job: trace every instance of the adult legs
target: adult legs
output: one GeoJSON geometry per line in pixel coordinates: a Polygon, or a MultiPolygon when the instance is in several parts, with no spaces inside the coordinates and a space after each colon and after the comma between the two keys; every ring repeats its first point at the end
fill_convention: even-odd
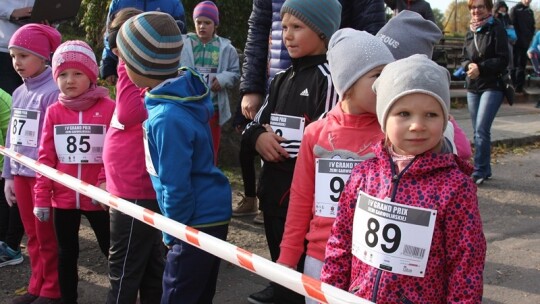
{"type": "MultiPolygon", "coordinates": [[[[3,193],[0,196],[0,241],[5,242],[9,247],[15,251],[19,251],[22,238],[24,234],[24,228],[20,217],[18,205],[16,204],[10,207],[7,202],[3,193]]],[[[5,180],[2,178],[0,181],[0,189],[4,189],[5,180]]]]}
{"type": "Polygon", "coordinates": [[[490,162],[491,144],[491,127],[497,113],[503,101],[503,91],[486,91],[481,93],[467,93],[468,107],[470,113],[473,126],[475,150],[474,157],[474,171],[473,176],[485,178],[489,177],[492,175],[490,162]]]}
{"type": "Polygon", "coordinates": [[[528,58],[527,53],[527,48],[522,48],[516,45],[514,48],[513,58],[514,60],[514,79],[513,77],[516,92],[523,92],[523,89],[525,81],[525,72],[528,58]]]}

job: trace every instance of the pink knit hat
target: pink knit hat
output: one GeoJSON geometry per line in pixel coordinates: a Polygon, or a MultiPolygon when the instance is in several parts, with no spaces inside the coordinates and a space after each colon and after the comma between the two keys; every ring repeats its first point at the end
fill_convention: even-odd
{"type": "Polygon", "coordinates": [[[61,44],[55,52],[52,59],[52,66],[53,76],[56,81],[60,73],[67,69],[73,68],[81,71],[88,76],[92,83],[96,83],[98,75],[98,67],[95,55],[92,49],[86,42],[78,40],[70,40],[61,44]]]}
{"type": "Polygon", "coordinates": [[[193,12],[193,20],[197,19],[196,18],[201,16],[206,17],[212,20],[216,26],[219,25],[219,12],[217,6],[211,1],[203,1],[196,5],[193,12]]]}
{"type": "Polygon", "coordinates": [[[8,44],[8,48],[18,48],[27,51],[44,59],[49,60],[52,52],[54,52],[61,42],[61,34],[54,28],[50,26],[41,24],[28,24],[19,28],[12,36],[8,44]]]}

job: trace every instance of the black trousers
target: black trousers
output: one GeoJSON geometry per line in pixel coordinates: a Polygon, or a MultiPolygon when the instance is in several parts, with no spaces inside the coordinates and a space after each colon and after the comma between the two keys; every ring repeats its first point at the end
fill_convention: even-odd
{"type": "MultiPolygon", "coordinates": [[[[20,216],[19,211],[17,203],[10,207],[6,201],[4,193],[0,193],[0,241],[4,242],[12,249],[16,251],[20,250],[20,246],[24,233],[24,228],[20,216]]],[[[5,180],[2,178],[0,178],[0,189],[4,189],[5,180]]],[[[5,159],[4,161],[9,161],[9,159],[5,159]]]]}
{"type": "Polygon", "coordinates": [[[256,197],[256,177],[255,166],[254,162],[258,154],[255,150],[251,148],[246,140],[242,140],[239,153],[239,159],[241,167],[242,178],[244,189],[244,195],[248,197],[256,197]]]}
{"type": "Polygon", "coordinates": [[[528,61],[527,48],[522,48],[514,45],[513,53],[514,69],[512,74],[514,85],[517,91],[522,91],[525,83],[526,70],[526,66],[528,61]]]}
{"type": "Polygon", "coordinates": [[[97,239],[100,250],[106,258],[108,256],[109,240],[109,215],[108,211],[84,211],[76,209],[63,209],[53,208],[55,232],[58,243],[58,273],[61,295],[63,304],[76,304],[78,296],[77,288],[78,286],[78,272],[79,242],[79,231],[82,214],[87,218],[92,228],[97,239]]]}
{"type": "MultiPolygon", "coordinates": [[[[279,258],[280,250],[280,244],[283,237],[286,217],[273,216],[263,213],[265,233],[271,257],[272,261],[275,262],[279,258]]],[[[305,304],[305,297],[295,292],[276,283],[272,282],[274,289],[274,304],[305,304]]],[[[304,268],[305,254],[303,254],[296,270],[302,273],[304,268]]]]}
{"type": "MultiPolygon", "coordinates": [[[[110,209],[110,238],[109,261],[109,273],[110,287],[106,303],[111,304],[119,303],[126,304],[135,304],[140,291],[140,304],[160,303],[162,294],[162,280],[165,263],[165,253],[166,248],[162,241],[162,235],[161,231],[117,210],[110,209]]],[[[129,200],[135,204],[160,214],[157,200],[129,200]]]]}

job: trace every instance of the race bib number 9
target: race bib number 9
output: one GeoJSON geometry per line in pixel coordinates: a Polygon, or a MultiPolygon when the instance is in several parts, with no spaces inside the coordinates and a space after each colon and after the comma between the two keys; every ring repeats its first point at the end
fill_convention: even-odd
{"type": "Polygon", "coordinates": [[[437,212],[433,210],[405,205],[379,199],[360,191],[356,206],[353,224],[353,230],[352,253],[365,263],[377,268],[397,274],[419,277],[424,277],[429,255],[437,212]]]}
{"type": "Polygon", "coordinates": [[[324,159],[324,158],[316,159],[315,192],[315,215],[325,217],[335,218],[337,214],[337,209],[340,195],[351,172],[355,165],[361,162],[361,160],[324,159]]]}
{"type": "Polygon", "coordinates": [[[54,142],[58,158],[61,163],[72,164],[91,163],[89,164],[103,163],[102,154],[106,131],[106,125],[88,124],[72,124],[70,125],[54,125],[54,142]]]}
{"type": "Polygon", "coordinates": [[[31,147],[38,147],[38,135],[39,127],[40,111],[22,109],[14,108],[13,113],[11,120],[11,128],[9,133],[10,137],[10,143],[14,145],[19,145],[31,147]]]}
{"type": "Polygon", "coordinates": [[[293,116],[277,114],[271,114],[270,120],[270,124],[275,134],[279,135],[289,141],[296,141],[301,142],[304,131],[305,122],[305,118],[293,116]]]}

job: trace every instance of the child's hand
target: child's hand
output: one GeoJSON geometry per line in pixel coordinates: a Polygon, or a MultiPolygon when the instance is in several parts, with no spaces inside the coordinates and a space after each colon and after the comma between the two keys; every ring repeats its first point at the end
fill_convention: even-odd
{"type": "Polygon", "coordinates": [[[220,91],[221,90],[221,86],[218,80],[216,79],[218,78],[213,78],[212,82],[211,87],[210,89],[214,92],[220,91]]]}
{"type": "Polygon", "coordinates": [[[4,192],[6,200],[9,206],[12,207],[13,205],[17,203],[16,200],[14,189],[14,180],[12,179],[5,179],[5,183],[4,192]]]}
{"type": "Polygon", "coordinates": [[[48,207],[34,207],[33,212],[40,222],[48,222],[50,217],[50,208],[48,207]]]}
{"type": "Polygon", "coordinates": [[[265,132],[258,137],[255,147],[257,151],[265,161],[274,162],[281,162],[290,157],[289,155],[283,147],[281,147],[280,142],[285,140],[284,138],[272,132],[265,132]]]}

